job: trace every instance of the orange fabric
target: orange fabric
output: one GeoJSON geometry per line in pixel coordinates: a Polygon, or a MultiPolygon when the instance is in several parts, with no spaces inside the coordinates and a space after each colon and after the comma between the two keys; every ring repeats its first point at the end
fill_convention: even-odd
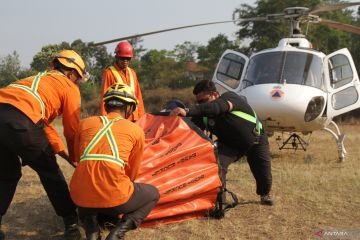
{"type": "Polygon", "coordinates": [[[160,195],[160,199],[157,205],[148,216],[144,225],[152,225],[155,223],[166,223],[180,221],[185,219],[204,216],[208,210],[214,208],[217,194],[221,185],[219,174],[219,168],[212,143],[190,128],[188,124],[180,117],[157,116],[149,114],[145,114],[137,123],[144,129],[145,135],[145,139],[144,158],[141,164],[138,177],[135,182],[141,182],[150,184],[158,188],[160,195]]]}
{"type": "MultiPolygon", "coordinates": [[[[119,157],[126,162],[125,169],[114,163],[105,161],[84,160],[80,162],[75,171],[70,182],[70,193],[73,200],[78,206],[92,208],[107,208],[117,206],[128,201],[134,190],[133,182],[137,176],[139,167],[143,157],[144,137],[143,131],[140,127],[128,120],[123,119],[114,123],[111,128],[119,150],[119,157]]],[[[79,161],[80,157],[89,143],[104,125],[102,123],[100,117],[96,116],[85,119],[81,121],[79,129],[76,134],[75,143],[75,152],[76,160],[79,161]]],[[[107,138],[104,136],[90,153],[112,155],[111,149],[107,138]]],[[[107,116],[109,120],[121,116],[115,113],[109,113],[107,116]]]]}
{"type": "MultiPolygon", "coordinates": [[[[129,120],[134,121],[138,120],[141,116],[145,113],[143,100],[139,82],[138,81],[136,73],[133,69],[129,68],[132,72],[134,80],[135,95],[139,103],[137,107],[137,109],[129,118],[129,120]]],[[[117,82],[116,78],[111,71],[110,68],[106,68],[104,72],[103,73],[103,82],[101,92],[101,97],[103,97],[105,92],[109,87],[117,82]]],[[[116,64],[114,64],[114,66],[119,73],[122,78],[129,87],[130,85],[130,77],[128,72],[127,70],[125,75],[116,64]]],[[[104,107],[104,103],[101,99],[100,110],[101,115],[105,115],[107,114],[104,107]]]]}
{"type": "MultiPolygon", "coordinates": [[[[45,105],[45,115],[44,122],[46,126],[44,130],[47,135],[50,142],[55,153],[65,150],[65,146],[55,129],[50,123],[57,117],[61,115],[63,117],[62,121],[64,129],[64,135],[66,139],[70,157],[70,160],[73,160],[73,139],[80,120],[80,94],[78,86],[67,78],[64,74],[50,74],[53,73],[61,73],[55,70],[48,72],[46,76],[41,77],[40,83],[37,91],[45,105]]],[[[34,96],[24,90],[10,86],[5,88],[0,88],[0,103],[5,103],[10,104],[21,111],[35,123],[41,120],[41,108],[39,103],[34,96]]],[[[14,82],[17,84],[24,85],[30,87],[34,78],[34,76],[14,82]]]]}

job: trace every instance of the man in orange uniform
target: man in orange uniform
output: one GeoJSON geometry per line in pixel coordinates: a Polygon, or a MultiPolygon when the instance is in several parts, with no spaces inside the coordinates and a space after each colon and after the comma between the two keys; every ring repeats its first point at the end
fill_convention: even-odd
{"type": "Polygon", "coordinates": [[[137,101],[128,85],[116,83],[107,90],[104,95],[105,109],[108,116],[95,116],[82,120],[75,139],[75,156],[79,163],[70,182],[70,191],[72,199],[79,208],[79,214],[84,223],[87,239],[95,240],[100,237],[97,219],[98,214],[113,216],[124,214],[106,238],[107,240],[124,239],[125,232],[137,228],[155,206],[159,198],[158,190],[151,185],[132,182],[136,179],[143,154],[144,140],[144,132],[139,126],[127,119],[136,108],[137,101]]]}
{"type": "MultiPolygon", "coordinates": [[[[138,107],[128,119],[134,122],[140,118],[144,113],[144,106],[140,86],[135,71],[129,67],[130,60],[133,56],[133,49],[129,42],[120,42],[115,49],[115,57],[116,61],[113,65],[105,69],[103,73],[103,81],[101,93],[101,96],[103,96],[108,87],[116,83],[120,83],[128,85],[134,94],[138,101],[138,107]]],[[[106,115],[103,101],[101,101],[100,110],[101,115],[106,115]]]]}
{"type": "MultiPolygon", "coordinates": [[[[73,50],[64,50],[57,54],[52,62],[53,70],[46,72],[42,72],[37,75],[23,79],[11,84],[4,88],[0,89],[0,154],[1,161],[0,176],[0,217],[5,214],[13,198],[17,184],[21,176],[21,166],[27,165],[36,171],[45,190],[57,214],[63,218],[65,226],[65,239],[80,239],[80,234],[77,225],[76,207],[71,199],[65,179],[57,163],[55,154],[58,154],[70,162],[74,160],[73,148],[75,132],[80,120],[80,94],[77,82],[86,76],[84,60],[73,50]],[[62,113],[63,120],[64,134],[70,152],[68,152],[51,122],[62,113]]],[[[0,239],[4,239],[4,233],[0,231],[0,239]]]]}

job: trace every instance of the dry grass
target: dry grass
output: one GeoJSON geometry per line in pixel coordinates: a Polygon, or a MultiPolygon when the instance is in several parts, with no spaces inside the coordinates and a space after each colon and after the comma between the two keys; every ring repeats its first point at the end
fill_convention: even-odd
{"type": "Polygon", "coordinates": [[[192,86],[191,88],[177,89],[163,88],[143,91],[143,99],[145,104],[145,108],[147,112],[156,112],[163,108],[166,102],[173,99],[178,99],[184,102],[185,105],[188,105],[194,102],[194,97],[192,93],[192,86]]]}
{"type": "MultiPolygon", "coordinates": [[[[127,239],[162,239],[166,240],[187,239],[316,239],[314,233],[321,229],[360,230],[360,157],[358,144],[360,139],[360,126],[348,125],[340,127],[347,135],[345,142],[348,153],[346,161],[342,163],[337,163],[337,151],[335,142],[327,132],[318,132],[312,135],[312,143],[307,152],[279,151],[273,137],[271,140],[273,160],[273,195],[276,201],[276,205],[272,207],[263,206],[258,204],[258,197],[255,193],[255,184],[247,163],[240,162],[231,166],[228,179],[229,179],[228,187],[237,193],[241,200],[241,204],[227,213],[225,219],[217,220],[205,218],[196,220],[190,220],[175,224],[159,226],[155,228],[141,228],[127,234],[127,239]]],[[[29,168],[25,167],[23,171],[23,175],[12,204],[7,214],[4,218],[4,227],[9,239],[62,239],[62,222],[55,214],[37,177],[29,168]]],[[[68,164],[59,159],[60,164],[67,178],[71,176],[73,170],[68,164]]]]}

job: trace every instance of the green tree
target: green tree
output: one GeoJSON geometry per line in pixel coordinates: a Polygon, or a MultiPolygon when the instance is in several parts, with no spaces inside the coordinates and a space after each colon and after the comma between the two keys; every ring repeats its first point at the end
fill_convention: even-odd
{"type": "Polygon", "coordinates": [[[173,57],[171,57],[171,53],[165,50],[150,50],[144,54],[144,55],[141,59],[141,66],[138,75],[144,89],[145,88],[152,89],[160,87],[170,87],[171,83],[178,80],[178,79],[183,77],[184,71],[183,69],[179,68],[179,66],[173,57]]]}
{"type": "Polygon", "coordinates": [[[8,55],[0,60],[0,87],[4,87],[10,83],[19,79],[18,77],[21,72],[21,70],[19,56],[15,50],[13,53],[8,55]]]}
{"type": "Polygon", "coordinates": [[[215,37],[209,40],[207,45],[205,46],[200,46],[197,51],[199,63],[200,64],[208,69],[209,69],[209,71],[206,75],[207,78],[210,78],[220,58],[224,51],[228,49],[237,50],[238,46],[233,42],[228,39],[224,34],[220,34],[215,37]]]}
{"type": "Polygon", "coordinates": [[[199,44],[190,42],[189,41],[185,41],[185,42],[181,44],[177,44],[174,49],[171,53],[175,58],[177,62],[184,62],[195,61],[199,44]]]}
{"type": "Polygon", "coordinates": [[[134,53],[134,57],[133,60],[137,60],[139,61],[143,55],[146,51],[146,50],[142,44],[143,40],[143,39],[139,37],[137,38],[133,38],[129,40],[129,43],[132,45],[134,53]]]}
{"type": "Polygon", "coordinates": [[[70,49],[70,44],[66,42],[63,42],[59,44],[53,44],[42,47],[41,51],[35,54],[33,58],[33,60],[30,64],[31,68],[34,70],[39,72],[42,71],[48,70],[50,67],[50,62],[57,52],[64,49],[70,49]]]}

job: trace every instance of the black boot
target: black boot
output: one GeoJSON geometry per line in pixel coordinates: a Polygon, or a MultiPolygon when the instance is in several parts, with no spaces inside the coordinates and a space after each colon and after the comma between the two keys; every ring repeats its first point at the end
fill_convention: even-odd
{"type": "Polygon", "coordinates": [[[64,232],[64,236],[66,240],[79,240],[81,239],[81,235],[79,230],[78,227],[78,219],[76,213],[75,215],[71,215],[63,218],[65,228],[64,232]]]}
{"type": "Polygon", "coordinates": [[[267,195],[262,195],[260,198],[260,204],[265,205],[271,206],[274,205],[274,201],[271,197],[270,194],[265,194],[267,195]]]}
{"type": "Polygon", "coordinates": [[[97,216],[95,215],[88,215],[84,217],[83,221],[83,225],[85,229],[86,237],[87,240],[99,240],[101,239],[100,230],[97,219],[97,216]]]}
{"type": "Polygon", "coordinates": [[[2,217],[0,214],[0,240],[4,240],[5,239],[5,235],[3,231],[1,229],[1,225],[2,217]]]}
{"type": "Polygon", "coordinates": [[[130,230],[136,229],[136,226],[134,222],[130,219],[124,219],[126,220],[122,220],[118,223],[116,225],[110,232],[108,236],[107,235],[106,240],[124,240],[125,233],[129,231],[130,230]]]}

